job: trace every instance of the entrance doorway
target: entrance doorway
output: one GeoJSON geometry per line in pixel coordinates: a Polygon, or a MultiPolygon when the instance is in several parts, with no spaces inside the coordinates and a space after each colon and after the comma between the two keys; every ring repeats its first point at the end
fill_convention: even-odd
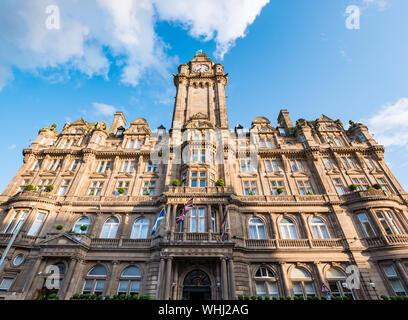
{"type": "Polygon", "coordinates": [[[204,272],[200,270],[193,270],[187,275],[184,281],[183,286],[183,299],[186,300],[198,301],[205,300],[211,300],[211,282],[209,276],[204,272]]]}

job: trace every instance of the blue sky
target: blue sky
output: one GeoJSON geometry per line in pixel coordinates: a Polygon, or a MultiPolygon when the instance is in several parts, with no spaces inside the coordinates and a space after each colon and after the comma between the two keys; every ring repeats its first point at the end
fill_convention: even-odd
{"type": "Polygon", "coordinates": [[[171,74],[176,73],[178,64],[188,62],[200,48],[217,62],[222,62],[231,79],[227,88],[227,103],[230,127],[239,123],[248,128],[256,116],[265,116],[275,123],[280,109],[288,108],[293,122],[300,117],[313,120],[324,114],[334,119],[340,119],[347,126],[348,120],[363,121],[375,134],[375,138],[386,145],[386,160],[404,187],[408,189],[408,25],[408,0],[240,0],[208,1],[205,8],[195,8],[195,1],[188,3],[189,10],[159,0],[149,9],[139,9],[136,4],[124,13],[106,0],[99,0],[105,7],[92,10],[93,0],[87,1],[84,10],[70,6],[68,2],[40,0],[35,5],[20,1],[4,0],[0,5],[0,101],[2,115],[2,137],[0,141],[0,162],[3,168],[0,178],[0,190],[4,189],[22,163],[22,149],[27,148],[42,127],[57,123],[58,128],[81,117],[90,122],[102,120],[110,124],[112,109],[124,111],[129,122],[138,117],[145,117],[153,130],[162,124],[168,128],[171,121],[175,92],[171,74]],[[54,30],[52,35],[43,30],[44,8],[51,3],[60,7],[61,30],[54,30]],[[360,30],[348,30],[345,25],[346,17],[345,10],[348,5],[358,5],[361,9],[360,30]],[[234,2],[248,5],[244,10],[234,6],[234,2]],[[108,105],[105,109],[97,108],[102,105],[108,105]],[[102,16],[112,17],[103,21],[102,16]]]}

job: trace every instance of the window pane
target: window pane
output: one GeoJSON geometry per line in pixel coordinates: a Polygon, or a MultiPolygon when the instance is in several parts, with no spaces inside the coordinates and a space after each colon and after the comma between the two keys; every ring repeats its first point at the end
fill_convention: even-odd
{"type": "Polygon", "coordinates": [[[125,294],[127,293],[128,285],[128,281],[121,281],[119,282],[118,293],[121,294],[125,294]]]}
{"type": "Polygon", "coordinates": [[[87,293],[91,292],[93,283],[93,280],[86,280],[84,285],[83,292],[83,293],[87,293]]]}
{"type": "Polygon", "coordinates": [[[140,290],[140,281],[131,281],[130,285],[130,289],[129,293],[138,293],[140,290]]]}
{"type": "Polygon", "coordinates": [[[94,288],[94,290],[95,294],[100,293],[102,293],[104,288],[105,282],[105,280],[96,280],[95,290],[94,288]]]}
{"type": "Polygon", "coordinates": [[[268,292],[266,292],[266,287],[264,282],[257,282],[256,285],[256,293],[259,295],[264,295],[268,292]]]}

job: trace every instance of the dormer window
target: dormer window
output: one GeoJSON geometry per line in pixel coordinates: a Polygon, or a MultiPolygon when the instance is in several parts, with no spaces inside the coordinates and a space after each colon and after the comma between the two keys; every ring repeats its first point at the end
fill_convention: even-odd
{"type": "Polygon", "coordinates": [[[367,141],[365,137],[361,132],[358,136],[361,142],[363,143],[367,141]]]}
{"type": "Polygon", "coordinates": [[[164,135],[166,131],[166,128],[162,125],[158,127],[158,139],[161,140],[164,135]]]}
{"type": "Polygon", "coordinates": [[[115,137],[118,138],[124,137],[123,136],[125,129],[124,127],[119,127],[117,130],[115,137]]]}
{"type": "Polygon", "coordinates": [[[307,141],[306,140],[306,139],[303,133],[302,132],[299,136],[302,143],[307,141]]]}
{"type": "Polygon", "coordinates": [[[240,136],[241,135],[243,135],[244,131],[243,132],[243,128],[239,123],[235,128],[235,130],[236,134],[240,136]]]}

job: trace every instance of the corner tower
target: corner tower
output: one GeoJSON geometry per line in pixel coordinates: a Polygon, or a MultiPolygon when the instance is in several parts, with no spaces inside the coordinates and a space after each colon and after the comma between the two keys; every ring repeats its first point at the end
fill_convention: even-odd
{"type": "Polygon", "coordinates": [[[228,122],[226,104],[225,88],[228,82],[228,74],[224,74],[224,68],[222,64],[212,62],[205,53],[197,53],[193,59],[187,64],[183,64],[179,66],[177,75],[174,75],[174,83],[177,89],[172,124],[172,129],[183,129],[185,125],[192,117],[197,116],[208,119],[215,128],[220,128],[224,129],[228,128],[228,122]]]}

